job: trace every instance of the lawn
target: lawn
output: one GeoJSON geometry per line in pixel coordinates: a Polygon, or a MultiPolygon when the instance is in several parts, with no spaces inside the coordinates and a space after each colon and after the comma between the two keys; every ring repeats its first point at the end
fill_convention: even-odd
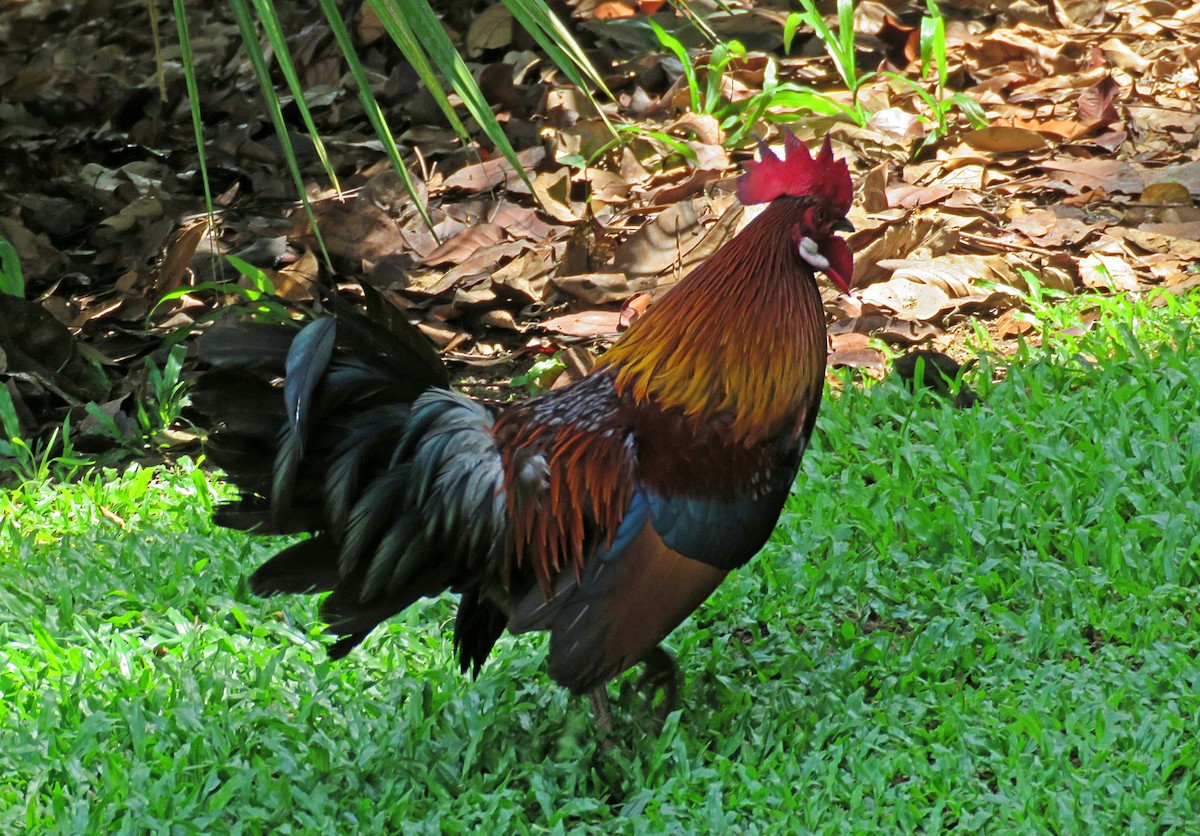
{"type": "Polygon", "coordinates": [[[1200,817],[1200,559],[1200,343],[1196,303],[1080,299],[1064,312],[1042,311],[1046,344],[1008,357],[985,351],[970,381],[983,400],[972,409],[890,382],[830,392],[793,498],[769,546],[670,638],[686,678],[680,711],[657,736],[630,674],[612,686],[618,726],[610,748],[598,745],[588,707],[547,681],[539,638],[503,639],[477,682],[458,675],[451,657],[448,599],[415,606],[343,662],[327,663],[311,599],[254,600],[243,578],[274,546],[213,527],[207,515],[228,489],[195,465],[98,473],[75,483],[28,484],[0,494],[0,830],[44,833],[177,832],[321,833],[566,831],[582,826],[618,832],[737,831],[1187,832],[1200,817]],[[1059,332],[1086,309],[1100,316],[1082,337],[1059,332]]]}

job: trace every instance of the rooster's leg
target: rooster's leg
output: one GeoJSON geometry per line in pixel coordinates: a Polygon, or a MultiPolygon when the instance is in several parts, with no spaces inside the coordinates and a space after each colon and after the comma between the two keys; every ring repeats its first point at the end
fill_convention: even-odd
{"type": "Polygon", "coordinates": [[[652,707],[656,692],[662,691],[662,700],[654,711],[660,725],[664,722],[666,718],[677,706],[679,684],[678,669],[673,657],[660,646],[656,646],[644,659],[645,670],[639,682],[639,688],[645,691],[647,701],[652,707]]]}
{"type": "Polygon", "coordinates": [[[602,684],[588,691],[587,695],[592,706],[597,728],[602,737],[606,737],[613,732],[613,723],[611,709],[606,687],[602,684]]]}

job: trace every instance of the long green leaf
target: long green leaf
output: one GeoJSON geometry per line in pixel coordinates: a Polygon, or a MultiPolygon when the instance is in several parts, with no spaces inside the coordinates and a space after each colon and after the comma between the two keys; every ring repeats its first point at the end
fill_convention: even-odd
{"type": "MultiPolygon", "coordinates": [[[[574,85],[591,97],[584,77],[611,100],[613,96],[600,75],[571,33],[543,0],[503,0],[514,18],[534,39],[574,85]]],[[[597,110],[609,129],[614,130],[606,115],[597,105],[597,110]]]]}
{"type": "Polygon", "coordinates": [[[846,71],[845,77],[853,92],[859,85],[851,83],[857,76],[855,48],[854,0],[839,0],[837,5],[841,60],[846,71]]]}
{"type": "Polygon", "coordinates": [[[697,75],[695,67],[685,46],[679,40],[669,33],[654,20],[647,18],[647,21],[660,43],[674,54],[681,61],[688,84],[692,111],[696,113],[703,113],[703,107],[700,97],[697,75]]]}
{"type": "MultiPolygon", "coordinates": [[[[407,47],[398,39],[397,44],[411,61],[417,52],[424,51],[462,101],[471,116],[493,145],[528,184],[528,177],[515,152],[473,77],[426,0],[368,0],[394,41],[398,32],[402,32],[408,43],[407,47]]],[[[423,77],[432,92],[436,84],[423,77]]]]}
{"type": "Polygon", "coordinates": [[[0,294],[5,294],[21,297],[25,297],[25,285],[19,255],[13,245],[5,237],[0,236],[0,294]]]}
{"type": "Polygon", "coordinates": [[[190,41],[184,0],[173,0],[176,21],[181,51],[181,62],[183,67],[194,131],[199,170],[204,191],[206,208],[210,224],[212,224],[214,216],[213,202],[207,169],[203,135],[203,127],[198,88],[195,71],[195,60],[190,41]]]}
{"type": "Polygon", "coordinates": [[[446,117],[452,129],[457,133],[464,145],[470,142],[469,134],[443,89],[442,84],[422,45],[397,9],[393,7],[396,0],[369,0],[371,6],[392,40],[400,50],[446,117]]]}
{"type": "Polygon", "coordinates": [[[366,114],[410,197],[428,228],[432,231],[434,226],[426,205],[420,198],[417,188],[404,162],[383,112],[372,92],[366,71],[358,57],[352,40],[334,0],[318,0],[346,60],[357,87],[360,102],[366,114]]]}
{"type": "Polygon", "coordinates": [[[340,194],[342,190],[306,101],[305,94],[293,64],[282,27],[274,9],[274,0],[253,0],[264,33],[274,52],[276,61],[294,98],[295,103],[312,141],[317,155],[335,190],[340,194]]]}
{"type": "Polygon", "coordinates": [[[232,10],[266,104],[266,109],[273,123],[282,151],[315,237],[328,266],[332,271],[332,263],[317,224],[304,184],[298,161],[283,118],[280,103],[276,95],[265,57],[258,42],[258,34],[251,16],[246,0],[229,0],[232,10]]]}

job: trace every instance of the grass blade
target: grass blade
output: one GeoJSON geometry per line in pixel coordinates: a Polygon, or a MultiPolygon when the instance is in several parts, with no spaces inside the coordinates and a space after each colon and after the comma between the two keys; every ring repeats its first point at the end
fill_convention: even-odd
{"type": "Polygon", "coordinates": [[[404,186],[413,201],[426,225],[432,230],[434,225],[425,203],[419,199],[418,190],[402,158],[382,110],[372,92],[366,72],[357,54],[352,40],[334,0],[318,0],[346,60],[357,87],[359,98],[365,113],[381,142],[404,186]]]}
{"type": "Polygon", "coordinates": [[[386,29],[417,71],[465,142],[470,141],[456,115],[451,117],[453,109],[433,74],[425,55],[433,62],[496,150],[501,154],[528,184],[528,176],[470,71],[445,32],[440,21],[425,0],[368,0],[386,29]]]}
{"type": "Polygon", "coordinates": [[[314,145],[315,151],[335,190],[340,194],[342,190],[306,101],[304,92],[292,61],[283,30],[273,5],[273,0],[253,0],[262,28],[275,54],[276,61],[293,96],[294,101],[314,145]]]}
{"type": "Polygon", "coordinates": [[[195,70],[195,58],[192,49],[188,27],[184,0],[173,0],[175,16],[181,51],[181,58],[188,95],[189,107],[192,119],[199,170],[205,197],[205,203],[210,226],[213,222],[214,214],[213,202],[207,169],[200,101],[195,70]]]}
{"type": "Polygon", "coordinates": [[[0,236],[0,293],[25,298],[25,285],[19,255],[13,245],[5,237],[0,236]]]}
{"type": "Polygon", "coordinates": [[[306,191],[299,165],[270,75],[265,56],[258,42],[258,35],[246,0],[229,0],[246,50],[259,83],[266,107],[281,145],[281,149],[314,235],[328,267],[332,270],[332,263],[322,237],[306,191]]]}

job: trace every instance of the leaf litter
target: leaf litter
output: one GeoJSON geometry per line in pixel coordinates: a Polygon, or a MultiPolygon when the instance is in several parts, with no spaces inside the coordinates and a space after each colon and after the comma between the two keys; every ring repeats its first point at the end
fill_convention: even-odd
{"type": "MultiPolygon", "coordinates": [[[[438,9],[517,150],[529,180],[479,140],[464,147],[362,3],[348,21],[434,227],[428,228],[374,137],[333,40],[313,9],[279,10],[342,192],[330,190],[296,113],[284,101],[321,237],[300,209],[228,9],[189,8],[217,217],[208,224],[177,46],[164,42],[159,73],[142,1],[110,0],[64,7],[44,0],[0,4],[0,232],[20,254],[30,302],[0,298],[0,373],[29,434],[57,425],[92,401],[112,419],[127,419],[132,382],[212,319],[261,304],[257,280],[270,283],[286,305],[316,305],[308,286],[315,279],[357,294],[368,285],[427,334],[466,385],[504,397],[496,383],[550,355],[572,356],[576,373],[683,275],[745,225],[732,191],[739,165],[753,153],[755,135],[774,142],[781,122],[812,144],[829,131],[860,185],[853,214],[856,265],[849,297],[826,291],[832,364],[881,376],[895,351],[960,352],[970,323],[983,322],[1003,347],[1038,338],[1019,314],[1030,281],[1066,293],[1186,292],[1200,284],[1200,107],[1195,100],[1200,62],[1200,12],[1151,0],[1115,6],[1078,2],[996,4],[969,0],[945,3],[947,91],[964,92],[988,113],[984,128],[952,113],[944,132],[913,87],[876,75],[858,93],[870,117],[864,125],[795,109],[784,96],[766,102],[751,134],[729,140],[767,84],[781,82],[841,95],[841,81],[817,38],[801,27],[788,55],[782,49],[785,12],[768,4],[697,2],[687,8],[721,38],[738,38],[747,48],[720,70],[701,31],[667,4],[577,1],[569,22],[617,99],[601,107],[622,129],[614,136],[589,100],[564,82],[499,4],[446,4],[438,9]],[[650,19],[689,49],[699,83],[717,91],[713,111],[694,112],[684,65],[655,37],[650,19]],[[223,257],[233,254],[260,272],[261,280],[238,273],[223,257]]],[[[863,1],[856,12],[857,65],[920,78],[919,4],[863,1]]]]}

